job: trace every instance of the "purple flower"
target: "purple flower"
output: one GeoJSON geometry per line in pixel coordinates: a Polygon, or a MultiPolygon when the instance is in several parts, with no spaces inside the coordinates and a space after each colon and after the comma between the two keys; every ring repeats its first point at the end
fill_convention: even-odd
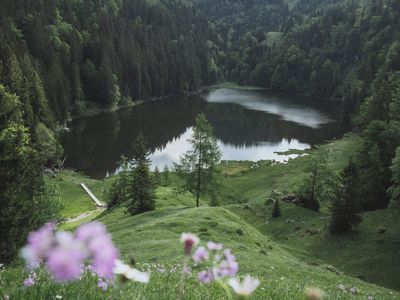
{"type": "Polygon", "coordinates": [[[89,249],[93,258],[93,269],[98,276],[102,277],[111,278],[113,275],[113,270],[115,266],[115,261],[118,257],[119,253],[117,249],[113,244],[110,237],[107,235],[101,236],[93,239],[89,245],[89,249]]]}
{"type": "Polygon", "coordinates": [[[29,278],[25,279],[24,284],[23,282],[24,287],[30,287],[34,285],[35,283],[34,279],[31,277],[27,277],[29,278]]]}
{"type": "Polygon", "coordinates": [[[211,270],[207,270],[209,271],[203,271],[199,272],[198,276],[198,280],[203,283],[206,284],[208,284],[212,282],[214,278],[211,270]]]}
{"type": "Polygon", "coordinates": [[[215,272],[219,278],[222,278],[228,276],[235,276],[238,271],[239,267],[237,262],[235,261],[231,261],[223,260],[219,265],[219,267],[215,269],[215,272]]]}
{"type": "Polygon", "coordinates": [[[101,279],[99,279],[97,286],[103,290],[104,291],[106,291],[108,288],[108,284],[105,280],[101,279]]]}
{"type": "Polygon", "coordinates": [[[79,240],[86,244],[90,243],[90,239],[91,240],[96,237],[101,236],[107,235],[107,232],[105,227],[102,223],[98,222],[91,222],[81,225],[75,232],[75,237],[79,240]]]}
{"type": "Polygon", "coordinates": [[[21,254],[23,258],[24,258],[26,262],[28,267],[32,269],[38,267],[45,259],[47,253],[49,249],[53,246],[54,242],[54,237],[55,223],[48,223],[38,230],[38,231],[30,233],[28,237],[28,244],[21,250],[21,254]]]}
{"type": "Polygon", "coordinates": [[[115,261],[119,255],[118,249],[114,246],[110,235],[108,234],[104,225],[98,222],[93,222],[82,225],[78,228],[75,233],[76,239],[80,241],[85,245],[89,252],[89,256],[93,259],[93,270],[99,277],[103,277],[110,278],[113,276],[113,270],[115,266],[115,261]]]}
{"type": "Polygon", "coordinates": [[[62,282],[79,278],[86,269],[84,264],[88,259],[91,267],[86,270],[94,272],[100,277],[109,278],[113,277],[113,270],[115,266],[115,262],[119,254],[118,249],[114,246],[110,235],[108,234],[104,225],[98,222],[92,222],[81,226],[77,229],[74,235],[68,232],[60,232],[54,233],[54,224],[48,223],[36,232],[34,232],[29,235],[27,246],[23,248],[22,255],[30,268],[36,267],[45,262],[46,267],[52,274],[55,280],[62,282]]]}
{"type": "Polygon", "coordinates": [[[204,261],[209,259],[209,254],[205,247],[200,247],[194,252],[193,256],[193,260],[197,263],[204,261]]]}
{"type": "Polygon", "coordinates": [[[207,248],[212,251],[213,250],[222,250],[223,248],[223,244],[219,243],[215,243],[211,241],[210,240],[207,244],[207,248]]]}
{"type": "Polygon", "coordinates": [[[82,262],[86,257],[86,252],[81,243],[73,238],[72,234],[65,232],[59,232],[56,234],[56,238],[58,245],[49,251],[46,265],[48,269],[53,275],[56,280],[62,282],[73,280],[78,278],[82,275],[83,271],[81,266],[82,262]]]}
{"type": "MultiPolygon", "coordinates": [[[[239,266],[234,255],[232,254],[230,249],[223,249],[223,245],[212,242],[207,243],[207,248],[214,253],[213,259],[212,266],[198,274],[199,281],[204,283],[208,283],[216,279],[222,279],[226,277],[232,277],[236,275],[239,269],[239,266]]],[[[195,252],[193,256],[193,260],[198,263],[208,259],[210,254],[205,247],[199,247],[195,252]]]]}

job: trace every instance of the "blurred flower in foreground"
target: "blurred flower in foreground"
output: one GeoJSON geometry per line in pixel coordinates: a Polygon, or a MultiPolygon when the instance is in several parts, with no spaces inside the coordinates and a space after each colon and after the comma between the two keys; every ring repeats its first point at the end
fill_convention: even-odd
{"type": "Polygon", "coordinates": [[[213,242],[208,242],[207,247],[211,251],[209,251],[204,247],[198,247],[194,253],[193,258],[194,262],[199,263],[208,260],[211,256],[212,258],[211,266],[207,270],[201,271],[198,275],[199,281],[206,284],[210,283],[214,280],[218,280],[227,277],[231,277],[236,275],[239,269],[239,266],[234,255],[232,254],[230,249],[224,249],[222,244],[217,244],[213,242]]]}
{"type": "Polygon", "coordinates": [[[324,299],[324,293],[321,289],[313,287],[310,287],[305,290],[304,294],[306,298],[306,299],[313,300],[320,300],[324,299]]]}
{"type": "Polygon", "coordinates": [[[150,278],[150,274],[146,272],[142,272],[134,268],[133,268],[119,260],[116,260],[115,263],[114,273],[123,277],[124,278],[122,279],[135,281],[143,283],[148,283],[150,278]]]}
{"type": "Polygon", "coordinates": [[[209,258],[209,254],[205,247],[199,247],[195,252],[193,255],[193,260],[197,263],[202,262],[200,261],[208,260],[209,258]]]}
{"type": "Polygon", "coordinates": [[[28,267],[32,269],[37,267],[43,262],[48,251],[52,246],[54,242],[54,231],[56,227],[54,223],[47,223],[41,228],[35,232],[31,232],[28,237],[28,245],[22,249],[21,254],[23,258],[24,258],[26,262],[28,267]]]}
{"type": "Polygon", "coordinates": [[[28,277],[27,280],[26,278],[23,284],[24,284],[24,287],[30,287],[34,285],[35,283],[34,279],[32,277],[28,277]]]}
{"type": "Polygon", "coordinates": [[[106,291],[108,288],[108,284],[105,280],[101,279],[99,279],[97,286],[103,290],[104,291],[106,291]]]}
{"type": "Polygon", "coordinates": [[[181,241],[184,245],[184,252],[186,256],[189,256],[191,253],[193,248],[196,247],[199,242],[199,238],[197,236],[190,233],[182,233],[181,237],[181,241]]]}
{"type": "Polygon", "coordinates": [[[104,225],[98,222],[92,222],[80,226],[74,233],[60,231],[55,233],[55,226],[52,222],[45,225],[37,231],[29,234],[28,243],[21,251],[21,255],[25,260],[28,267],[32,269],[44,264],[55,280],[62,282],[78,279],[84,272],[85,266],[84,262],[90,262],[93,270],[99,277],[111,278],[113,275],[113,270],[115,262],[119,255],[118,250],[113,244],[110,236],[107,232],[104,225]]]}
{"type": "Polygon", "coordinates": [[[231,286],[234,291],[238,296],[242,296],[247,297],[251,295],[257,288],[259,286],[260,282],[257,278],[253,278],[248,275],[246,275],[242,283],[240,280],[236,278],[232,278],[228,280],[228,285],[231,286]]]}

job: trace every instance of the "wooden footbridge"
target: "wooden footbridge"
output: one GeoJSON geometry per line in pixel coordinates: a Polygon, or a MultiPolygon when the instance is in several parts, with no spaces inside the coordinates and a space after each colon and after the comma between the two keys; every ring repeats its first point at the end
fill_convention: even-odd
{"type": "Polygon", "coordinates": [[[103,208],[106,207],[106,204],[103,203],[96,198],[96,197],[89,189],[84,183],[80,183],[80,185],[83,189],[95,203],[97,207],[103,208]]]}

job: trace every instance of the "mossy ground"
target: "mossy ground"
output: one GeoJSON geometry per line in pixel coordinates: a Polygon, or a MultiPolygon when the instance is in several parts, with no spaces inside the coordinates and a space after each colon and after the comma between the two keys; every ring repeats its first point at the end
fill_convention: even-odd
{"type": "MultiPolygon", "coordinates": [[[[329,213],[325,207],[320,214],[291,204],[281,203],[282,217],[271,218],[271,206],[264,204],[272,189],[289,192],[296,190],[303,178],[304,158],[298,158],[286,164],[273,164],[269,162],[229,162],[221,164],[224,177],[220,207],[209,207],[205,198],[200,208],[194,208],[195,198],[189,193],[182,193],[177,187],[172,175],[171,185],[157,188],[157,210],[132,217],[126,214],[124,206],[102,214],[96,218],[105,224],[121,251],[122,257],[127,261],[133,256],[138,263],[138,268],[153,270],[150,285],[129,284],[122,287],[120,291],[112,290],[104,293],[97,287],[94,279],[89,276],[80,281],[66,285],[55,284],[44,278],[40,286],[27,289],[22,288],[22,283],[27,274],[22,274],[20,264],[2,271],[0,277],[0,295],[9,294],[14,299],[51,299],[60,294],[65,299],[110,299],[118,293],[118,298],[129,299],[175,299],[179,280],[179,272],[172,273],[168,271],[181,265],[183,258],[179,237],[182,232],[192,232],[199,235],[203,243],[212,240],[224,243],[235,254],[240,265],[240,275],[249,274],[261,278],[261,285],[252,299],[304,299],[303,292],[306,287],[315,286],[325,290],[328,299],[365,299],[370,295],[375,299],[400,299],[400,293],[365,281],[400,290],[398,248],[400,244],[398,219],[400,214],[397,208],[363,214],[364,221],[358,229],[347,235],[335,236],[328,234],[329,213]],[[168,270],[162,273],[156,270],[159,266],[168,270]],[[349,290],[354,287],[357,291],[354,296],[349,290]],[[345,286],[345,292],[338,287],[345,286]]],[[[68,202],[66,215],[78,214],[87,209],[82,205],[76,207],[73,203],[81,204],[85,196],[78,185],[77,191],[74,186],[84,180],[97,196],[108,182],[93,181],[71,172],[61,174],[60,187],[64,201],[68,202]]],[[[201,285],[195,278],[200,267],[193,266],[192,275],[188,276],[185,299],[228,299],[221,287],[216,284],[209,286],[201,285]]],[[[357,137],[351,136],[328,144],[330,166],[338,173],[348,160],[352,151],[357,145],[357,137]]],[[[67,228],[72,229],[79,224],[69,224],[67,228]]],[[[87,199],[90,211],[92,203],[87,199]]]]}

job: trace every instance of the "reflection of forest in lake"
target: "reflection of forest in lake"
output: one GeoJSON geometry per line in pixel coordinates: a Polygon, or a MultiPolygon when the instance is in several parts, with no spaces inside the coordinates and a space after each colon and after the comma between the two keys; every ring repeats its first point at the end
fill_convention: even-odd
{"type": "Polygon", "coordinates": [[[190,135],[197,114],[203,111],[213,126],[225,159],[249,160],[270,159],[280,159],[274,151],[285,151],[291,148],[304,149],[340,134],[340,123],[332,120],[335,116],[325,114],[322,110],[284,98],[274,97],[258,92],[246,92],[225,89],[210,92],[202,96],[192,96],[155,101],[109,113],[105,113],[95,116],[74,119],[70,125],[72,131],[63,136],[62,141],[67,156],[66,165],[95,178],[103,178],[107,172],[115,172],[120,155],[130,156],[130,149],[135,136],[142,131],[152,152],[153,166],[163,167],[169,165],[188,149],[187,139],[190,135]],[[288,121],[291,115],[296,120],[288,121]]]}

